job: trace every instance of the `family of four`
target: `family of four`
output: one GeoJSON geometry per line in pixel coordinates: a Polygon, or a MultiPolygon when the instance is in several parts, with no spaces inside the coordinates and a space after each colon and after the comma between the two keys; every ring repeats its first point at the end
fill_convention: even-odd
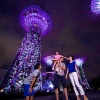
{"type": "MultiPolygon", "coordinates": [[[[52,59],[54,63],[53,64],[52,70],[54,71],[54,86],[55,90],[56,100],[59,100],[59,83],[61,83],[63,88],[66,100],[68,100],[68,95],[66,85],[66,80],[68,77],[69,74],[69,77],[73,86],[73,88],[77,98],[77,100],[81,100],[80,99],[78,91],[79,89],[80,94],[83,96],[84,100],[88,100],[88,99],[85,94],[83,89],[79,82],[79,78],[80,76],[78,75],[78,71],[76,65],[74,61],[74,57],[70,55],[68,58],[64,57],[65,56],[59,55],[59,54],[57,51],[55,56],[54,57],[56,58],[52,59]],[[69,62],[67,65],[67,68],[63,62],[64,58],[70,61],[69,62]],[[65,72],[66,70],[66,74],[65,72]]],[[[26,78],[25,77],[24,84],[24,96],[26,96],[26,100],[33,100],[34,92],[34,86],[38,77],[39,77],[40,73],[40,71],[42,67],[38,62],[34,67],[34,69],[35,69],[33,73],[29,73],[31,74],[26,78]]]]}

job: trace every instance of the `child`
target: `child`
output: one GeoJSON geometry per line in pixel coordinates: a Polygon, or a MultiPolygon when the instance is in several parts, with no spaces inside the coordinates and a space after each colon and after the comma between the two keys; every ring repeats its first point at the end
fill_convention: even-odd
{"type": "Polygon", "coordinates": [[[77,97],[77,100],[80,100],[79,94],[76,88],[77,85],[77,89],[78,88],[81,95],[83,95],[84,99],[84,100],[88,100],[88,99],[85,94],[83,89],[79,82],[78,77],[81,77],[78,75],[78,71],[75,63],[74,60],[73,62],[74,58],[73,56],[69,56],[68,58],[69,62],[68,66],[67,64],[68,68],[66,75],[66,80],[68,76],[68,72],[69,73],[69,77],[73,86],[73,88],[77,97]]]}
{"type": "Polygon", "coordinates": [[[57,51],[55,55],[53,55],[54,57],[55,58],[51,60],[55,61],[56,60],[57,61],[62,57],[66,59],[69,59],[61,55],[60,55],[57,51]]]}
{"type": "Polygon", "coordinates": [[[38,62],[34,67],[34,71],[35,72],[31,73],[30,74],[26,79],[25,77],[24,84],[24,95],[26,98],[26,100],[33,100],[34,93],[34,89],[33,89],[37,79],[40,75],[40,71],[42,67],[38,62]]]}

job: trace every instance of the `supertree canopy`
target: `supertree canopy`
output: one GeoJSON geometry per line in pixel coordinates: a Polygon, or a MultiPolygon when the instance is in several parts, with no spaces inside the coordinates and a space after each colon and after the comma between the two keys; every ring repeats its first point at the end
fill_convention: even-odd
{"type": "Polygon", "coordinates": [[[91,8],[92,12],[98,15],[99,13],[100,15],[100,0],[91,0],[91,8]]]}
{"type": "MultiPolygon", "coordinates": [[[[51,20],[49,14],[44,10],[38,6],[33,6],[35,5],[27,7],[25,10],[24,10],[21,12],[20,17],[20,22],[22,26],[26,32],[25,36],[24,37],[21,46],[18,51],[16,56],[12,64],[9,68],[5,77],[1,84],[1,88],[3,88],[4,89],[6,93],[11,92],[18,92],[23,91],[23,82],[24,78],[25,78],[34,70],[34,66],[37,62],[41,62],[41,35],[43,35],[47,33],[51,28],[51,20]]],[[[36,90],[39,90],[41,87],[42,81],[41,83],[41,78],[39,78],[36,90]]]]}
{"type": "Polygon", "coordinates": [[[55,57],[52,56],[48,56],[44,58],[44,62],[48,65],[51,66],[53,63],[52,59],[55,57]]]}
{"type": "Polygon", "coordinates": [[[27,7],[25,10],[24,9],[20,15],[20,22],[25,31],[27,32],[31,30],[33,28],[38,29],[36,30],[40,31],[39,35],[41,33],[42,34],[46,34],[51,28],[51,20],[48,13],[47,13],[42,9],[38,6],[29,6],[31,7],[27,7]]]}

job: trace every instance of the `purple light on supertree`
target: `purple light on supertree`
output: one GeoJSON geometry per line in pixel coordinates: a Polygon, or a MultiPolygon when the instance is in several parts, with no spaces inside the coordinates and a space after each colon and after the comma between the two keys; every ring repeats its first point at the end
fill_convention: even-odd
{"type": "Polygon", "coordinates": [[[92,0],[91,3],[91,11],[96,14],[99,15],[100,13],[100,0],[92,0]]]}
{"type": "Polygon", "coordinates": [[[75,58],[76,65],[79,67],[81,67],[84,62],[84,59],[80,58],[76,59],[75,58]]]}
{"type": "Polygon", "coordinates": [[[54,58],[52,56],[48,56],[44,58],[44,61],[47,65],[51,66],[53,63],[52,59],[54,58]]]}
{"type": "Polygon", "coordinates": [[[42,73],[42,77],[45,77],[46,78],[44,82],[43,81],[43,86],[42,90],[46,92],[54,92],[54,72],[44,72],[46,73],[42,73]]]}
{"type": "Polygon", "coordinates": [[[31,6],[29,7],[28,7],[24,10],[22,12],[20,16],[20,22],[22,26],[26,32],[30,31],[30,29],[34,27],[40,29],[38,30],[42,32],[39,32],[44,35],[45,34],[49,31],[50,31],[51,27],[52,26],[50,17],[48,13],[47,13],[38,6],[31,6]]]}
{"type": "Polygon", "coordinates": [[[81,58],[76,58],[78,59],[75,59],[76,64],[78,71],[78,72],[80,76],[80,82],[85,89],[90,89],[90,87],[88,83],[87,78],[86,79],[85,74],[82,66],[84,62],[85,59],[81,58]]]}
{"type": "MultiPolygon", "coordinates": [[[[33,6],[35,5],[27,7],[25,10],[24,10],[21,12],[20,17],[20,22],[22,26],[26,32],[26,33],[23,39],[21,46],[17,52],[17,54],[12,64],[9,68],[5,77],[1,84],[0,88],[3,88],[6,93],[12,92],[12,91],[16,92],[20,92],[23,91],[23,82],[24,78],[25,78],[34,70],[34,66],[37,62],[41,62],[41,35],[43,35],[47,33],[51,28],[51,21],[50,17],[48,13],[38,6],[33,6]]],[[[41,89],[42,83],[41,79],[43,78],[41,76],[38,80],[38,85],[36,82],[36,86],[35,90],[37,90],[41,89]]]]}
{"type": "Polygon", "coordinates": [[[53,82],[49,80],[45,80],[45,82],[43,84],[43,91],[48,92],[54,92],[54,83],[53,82]]]}

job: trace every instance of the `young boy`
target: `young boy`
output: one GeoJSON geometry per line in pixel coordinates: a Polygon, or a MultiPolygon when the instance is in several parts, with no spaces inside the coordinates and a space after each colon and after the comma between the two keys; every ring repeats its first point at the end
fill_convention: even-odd
{"type": "Polygon", "coordinates": [[[69,56],[68,58],[69,62],[68,66],[67,64],[68,69],[66,75],[66,80],[68,76],[68,72],[69,73],[69,77],[73,86],[73,88],[77,97],[77,100],[80,100],[79,94],[76,88],[77,85],[77,89],[78,88],[81,95],[83,95],[84,99],[84,100],[88,100],[88,99],[85,94],[83,89],[79,82],[78,77],[81,77],[78,75],[78,71],[76,65],[74,61],[74,57],[73,56],[69,56]]]}
{"type": "Polygon", "coordinates": [[[31,74],[26,78],[24,80],[24,95],[26,98],[26,100],[33,100],[34,92],[34,86],[38,77],[40,76],[40,70],[42,69],[42,65],[41,67],[40,63],[37,63],[34,67],[34,72],[33,73],[29,73],[31,74]]]}

